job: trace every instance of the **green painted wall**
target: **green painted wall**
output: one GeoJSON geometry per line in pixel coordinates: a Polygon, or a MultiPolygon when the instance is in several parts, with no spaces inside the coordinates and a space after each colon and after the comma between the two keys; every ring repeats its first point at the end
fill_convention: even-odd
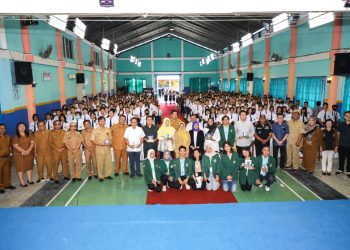
{"type": "Polygon", "coordinates": [[[265,59],[265,48],[266,44],[265,39],[263,39],[258,42],[253,44],[253,61],[260,61],[260,63],[264,63],[265,59]]]}
{"type": "Polygon", "coordinates": [[[171,57],[181,57],[181,40],[177,38],[164,38],[156,40],[153,42],[154,50],[154,57],[157,58],[163,58],[167,57],[167,54],[170,54],[171,57]]]}
{"type": "MultiPolygon", "coordinates": [[[[6,40],[8,50],[14,51],[23,52],[23,48],[20,28],[21,28],[20,22],[18,20],[14,20],[10,17],[6,17],[5,19],[4,17],[4,24],[5,28],[6,40]]],[[[17,18],[19,17],[14,17],[17,18]]]]}
{"type": "Polygon", "coordinates": [[[291,36],[290,31],[289,29],[285,31],[281,31],[281,32],[276,34],[272,34],[270,40],[270,55],[272,55],[274,53],[278,54],[282,59],[284,59],[289,58],[290,52],[290,40],[291,36]]]}
{"type": "Polygon", "coordinates": [[[55,100],[59,100],[60,98],[59,90],[58,75],[57,67],[35,64],[33,64],[32,67],[33,74],[33,78],[34,80],[37,84],[34,90],[35,90],[35,102],[37,103],[48,102],[55,100]],[[43,80],[42,75],[44,73],[50,73],[52,76],[51,80],[43,80]]]}

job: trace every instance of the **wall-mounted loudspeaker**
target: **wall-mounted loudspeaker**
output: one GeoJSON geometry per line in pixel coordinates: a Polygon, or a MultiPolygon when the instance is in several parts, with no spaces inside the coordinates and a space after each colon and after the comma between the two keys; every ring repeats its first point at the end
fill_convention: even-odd
{"type": "Polygon", "coordinates": [[[14,64],[15,72],[15,76],[16,84],[25,85],[30,85],[33,83],[33,79],[31,62],[25,62],[15,61],[14,64]]]}
{"type": "Polygon", "coordinates": [[[254,75],[253,73],[247,73],[247,78],[246,76],[247,81],[253,81],[254,75]]]}
{"type": "Polygon", "coordinates": [[[334,75],[350,75],[350,53],[339,53],[335,54],[334,75]]]}
{"type": "Polygon", "coordinates": [[[76,76],[76,83],[79,84],[84,84],[85,82],[85,77],[84,73],[77,73],[76,76]]]}

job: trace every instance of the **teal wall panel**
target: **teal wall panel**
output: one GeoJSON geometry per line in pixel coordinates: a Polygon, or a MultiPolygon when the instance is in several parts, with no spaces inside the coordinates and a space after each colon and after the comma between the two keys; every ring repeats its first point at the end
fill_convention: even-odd
{"type": "Polygon", "coordinates": [[[341,48],[350,48],[350,13],[343,13],[343,20],[342,33],[341,48]]]}
{"type": "Polygon", "coordinates": [[[85,94],[90,96],[91,94],[92,96],[92,73],[93,72],[89,71],[84,70],[85,78],[85,84],[84,86],[85,94]]]}
{"type": "Polygon", "coordinates": [[[4,22],[6,38],[7,48],[10,50],[14,51],[23,52],[23,47],[22,43],[21,32],[20,27],[21,29],[20,21],[18,20],[13,20],[12,18],[8,17],[6,18],[4,18],[4,22]]]}
{"type": "Polygon", "coordinates": [[[262,40],[258,42],[253,44],[253,61],[260,61],[262,64],[265,60],[265,49],[266,43],[264,38],[263,40],[262,40]]]}
{"type": "Polygon", "coordinates": [[[233,53],[232,51],[231,56],[231,65],[234,66],[232,67],[237,66],[237,53],[233,53]]]}
{"type": "Polygon", "coordinates": [[[139,58],[150,58],[151,56],[151,43],[148,43],[143,45],[127,51],[122,53],[119,55],[117,56],[120,58],[129,58],[131,54],[132,55],[135,56],[139,58]]]}
{"type": "Polygon", "coordinates": [[[242,48],[240,52],[240,64],[241,68],[243,66],[247,66],[249,62],[249,46],[242,48]]]}
{"type": "Polygon", "coordinates": [[[223,69],[228,69],[229,68],[228,61],[229,54],[227,52],[223,57],[223,69]]]}
{"type": "Polygon", "coordinates": [[[257,68],[253,69],[254,77],[255,78],[263,78],[264,76],[264,67],[259,67],[261,68],[257,68]]]}
{"type": "Polygon", "coordinates": [[[287,77],[288,77],[289,67],[288,63],[287,65],[282,65],[270,67],[270,78],[287,77]]]}
{"type": "Polygon", "coordinates": [[[211,73],[213,74],[208,73],[205,73],[201,74],[184,74],[184,87],[189,87],[189,79],[191,78],[206,77],[211,78],[211,85],[217,85],[220,79],[220,75],[216,73],[211,73]]]}
{"type": "Polygon", "coordinates": [[[206,57],[212,53],[211,51],[198,46],[188,42],[184,41],[184,57],[199,57],[203,58],[206,57]]]}
{"type": "Polygon", "coordinates": [[[274,53],[278,54],[282,59],[286,59],[289,58],[290,52],[290,37],[291,39],[290,29],[286,29],[288,30],[275,34],[275,36],[273,33],[270,39],[270,56],[274,53]]]}
{"type": "Polygon", "coordinates": [[[330,60],[323,60],[321,61],[314,61],[310,62],[296,63],[296,77],[307,76],[329,76],[330,64],[330,60]]]}
{"type": "Polygon", "coordinates": [[[150,74],[130,74],[126,75],[117,75],[117,79],[118,85],[119,87],[124,86],[124,81],[127,79],[134,79],[132,78],[138,79],[142,79],[146,80],[146,84],[147,88],[152,88],[152,75],[150,74]]]}
{"type": "Polygon", "coordinates": [[[194,59],[186,59],[188,60],[184,60],[184,71],[217,71],[218,69],[219,59],[216,59],[207,65],[207,64],[200,66],[200,60],[194,59]]]}
{"type": "Polygon", "coordinates": [[[76,69],[66,68],[64,70],[65,89],[65,94],[67,99],[74,97],[76,97],[77,93],[76,83],[76,79],[69,79],[69,74],[76,74],[77,72],[77,70],[76,69]]]}
{"type": "Polygon", "coordinates": [[[151,70],[151,60],[141,60],[142,63],[140,68],[136,64],[132,63],[128,60],[117,60],[117,72],[150,72],[151,70]]]}
{"type": "Polygon", "coordinates": [[[181,60],[154,60],[154,71],[157,72],[171,72],[175,71],[176,72],[181,71],[181,60]]]}
{"type": "Polygon", "coordinates": [[[82,57],[82,61],[83,65],[84,65],[88,64],[91,60],[91,48],[89,44],[83,41],[81,41],[81,47],[82,57]]]}
{"type": "Polygon", "coordinates": [[[101,92],[101,74],[103,73],[99,72],[96,72],[96,92],[99,93],[101,92]]]}
{"type": "Polygon", "coordinates": [[[171,57],[181,57],[181,40],[177,38],[163,38],[153,41],[153,45],[154,57],[157,58],[163,58],[167,57],[168,52],[169,53],[171,57]]]}
{"type": "Polygon", "coordinates": [[[55,100],[59,100],[60,98],[59,90],[58,73],[57,67],[38,64],[33,63],[32,65],[33,79],[35,83],[36,81],[36,87],[34,88],[35,92],[35,103],[39,103],[48,102],[55,100]],[[50,73],[52,77],[51,80],[43,80],[42,75],[44,73],[50,73]]]}

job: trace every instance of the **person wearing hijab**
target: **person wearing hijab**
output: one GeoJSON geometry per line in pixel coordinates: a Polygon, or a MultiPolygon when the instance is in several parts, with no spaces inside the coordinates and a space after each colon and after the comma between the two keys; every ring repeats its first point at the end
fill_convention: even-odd
{"type": "Polygon", "coordinates": [[[316,123],[316,118],[313,116],[311,116],[308,121],[308,123],[305,127],[305,130],[303,134],[303,158],[302,165],[304,169],[311,174],[314,172],[315,167],[317,158],[318,150],[320,147],[322,142],[321,131],[319,127],[316,123]]]}
{"type": "Polygon", "coordinates": [[[204,180],[203,171],[204,164],[205,158],[203,158],[199,149],[197,147],[194,151],[192,161],[193,159],[192,170],[192,175],[189,179],[189,184],[192,188],[194,190],[202,190],[202,191],[206,189],[206,181],[204,180]]]}
{"type": "Polygon", "coordinates": [[[166,150],[170,151],[173,158],[175,158],[175,154],[174,149],[175,151],[174,137],[176,132],[175,128],[170,125],[170,119],[168,118],[164,118],[162,125],[158,130],[157,135],[157,137],[159,141],[158,150],[160,153],[160,158],[163,158],[163,154],[166,150]]]}
{"type": "Polygon", "coordinates": [[[180,122],[180,125],[178,130],[176,131],[175,136],[174,143],[175,141],[175,154],[177,158],[179,155],[178,147],[182,145],[186,147],[186,148],[190,148],[189,147],[191,140],[190,135],[188,131],[187,132],[185,128],[185,124],[184,122],[180,122]]]}
{"type": "Polygon", "coordinates": [[[257,176],[257,167],[256,160],[253,156],[252,158],[250,151],[248,147],[244,147],[246,148],[242,148],[242,152],[243,158],[240,159],[239,166],[240,166],[239,171],[239,180],[241,187],[242,191],[251,191],[252,185],[254,184],[258,177],[257,176]]]}
{"type": "Polygon", "coordinates": [[[189,133],[190,135],[190,139],[189,154],[192,158],[194,150],[194,149],[198,148],[203,155],[204,151],[204,140],[205,142],[204,134],[202,130],[200,130],[199,123],[196,121],[192,123],[192,128],[189,133]]]}
{"type": "Polygon", "coordinates": [[[174,174],[172,166],[172,158],[170,152],[171,151],[165,151],[163,155],[163,158],[159,161],[161,170],[161,178],[160,176],[163,186],[163,191],[166,191],[166,187],[173,188],[174,188],[174,174]]]}
{"type": "Polygon", "coordinates": [[[221,155],[221,161],[222,165],[221,166],[220,177],[222,181],[223,185],[222,187],[225,192],[235,192],[237,184],[238,178],[239,161],[240,161],[239,155],[235,152],[233,152],[231,143],[227,141],[223,143],[223,147],[224,151],[221,155]]]}
{"type": "Polygon", "coordinates": [[[213,151],[218,152],[219,152],[219,145],[220,139],[221,139],[219,130],[217,127],[217,125],[212,118],[209,118],[208,121],[207,126],[208,127],[204,128],[205,143],[209,141],[213,148],[213,151]]]}
{"type": "Polygon", "coordinates": [[[220,156],[215,152],[213,148],[214,148],[213,144],[210,140],[205,143],[205,148],[206,152],[204,156],[203,157],[203,163],[204,181],[206,181],[206,189],[209,191],[217,191],[220,186],[220,184],[219,179],[220,181],[221,161],[220,156]]]}
{"type": "Polygon", "coordinates": [[[155,150],[153,149],[149,149],[147,153],[147,159],[145,159],[142,163],[144,172],[144,176],[145,184],[147,185],[149,193],[150,192],[155,191],[157,192],[166,191],[166,187],[162,185],[161,178],[161,169],[159,161],[156,159],[155,154],[155,150]]]}

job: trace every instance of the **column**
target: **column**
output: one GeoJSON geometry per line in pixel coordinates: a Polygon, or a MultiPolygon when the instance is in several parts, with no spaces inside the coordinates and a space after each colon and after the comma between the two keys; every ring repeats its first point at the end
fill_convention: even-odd
{"type": "MultiPolygon", "coordinates": [[[[252,69],[253,53],[253,44],[251,44],[250,46],[249,44],[248,51],[248,72],[251,73],[252,73],[252,69]]],[[[254,82],[253,81],[249,81],[249,83],[247,80],[247,84],[249,84],[249,86],[247,86],[247,90],[248,90],[250,94],[253,94],[253,86],[254,82]]]]}
{"type": "MultiPolygon", "coordinates": [[[[59,90],[60,94],[60,102],[61,106],[65,104],[66,104],[65,84],[64,71],[65,63],[63,57],[63,51],[62,40],[61,31],[57,29],[56,30],[56,34],[57,52],[58,60],[59,64],[57,69],[58,71],[59,90]]],[[[78,52],[78,56],[79,58],[79,54],[78,52]]]]}
{"type": "Polygon", "coordinates": [[[231,75],[231,53],[233,52],[229,52],[228,54],[228,58],[227,73],[227,81],[228,87],[229,85],[228,91],[230,91],[230,87],[231,75]]]}
{"type": "MultiPolygon", "coordinates": [[[[237,54],[236,70],[236,71],[240,70],[240,51],[238,51],[237,54]]],[[[236,89],[236,92],[239,92],[240,90],[240,78],[241,76],[237,73],[236,89]]]]}
{"type": "Polygon", "coordinates": [[[220,59],[220,92],[224,91],[223,90],[223,80],[224,76],[223,72],[224,68],[224,55],[222,55],[220,59]]]}
{"type": "Polygon", "coordinates": [[[270,54],[270,36],[268,35],[266,36],[265,37],[265,52],[264,69],[264,76],[265,80],[264,83],[264,95],[268,95],[269,93],[270,74],[269,66],[270,54]]]}
{"type": "Polygon", "coordinates": [[[92,44],[91,47],[91,61],[93,62],[92,67],[92,75],[91,73],[92,77],[91,81],[92,87],[92,96],[96,96],[97,92],[96,94],[96,72],[95,57],[94,48],[94,44],[92,44]]]}
{"type": "Polygon", "coordinates": [[[290,51],[290,55],[288,61],[289,65],[288,82],[288,88],[287,95],[289,98],[294,99],[295,81],[295,62],[297,43],[297,26],[291,26],[291,32],[290,51]]]}
{"type": "Polygon", "coordinates": [[[105,91],[104,87],[105,83],[104,75],[105,71],[104,66],[103,56],[103,52],[104,52],[102,48],[100,50],[100,63],[101,67],[100,65],[102,71],[101,72],[101,90],[102,96],[104,95],[105,91]]]}

